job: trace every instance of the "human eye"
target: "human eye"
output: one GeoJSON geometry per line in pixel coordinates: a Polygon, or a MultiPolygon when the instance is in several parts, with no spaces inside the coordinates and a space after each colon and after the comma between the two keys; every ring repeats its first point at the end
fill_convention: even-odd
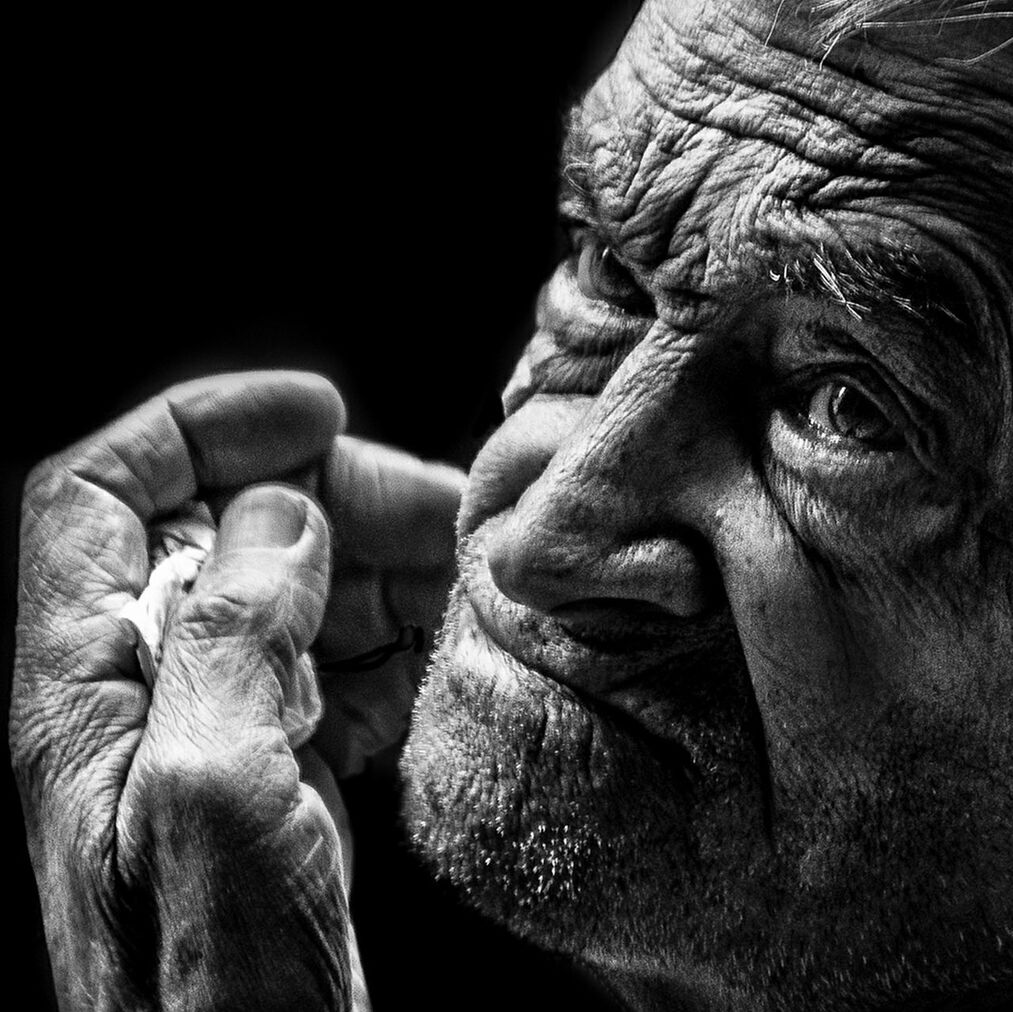
{"type": "Polygon", "coordinates": [[[591,227],[581,224],[570,223],[567,228],[572,266],[578,291],[588,300],[607,304],[610,308],[640,316],[653,314],[653,305],[651,299],[638,283],[623,262],[617,249],[601,237],[591,227]]]}
{"type": "Polygon", "coordinates": [[[758,406],[765,436],[755,467],[770,501],[812,559],[820,559],[840,576],[868,562],[867,552],[903,552],[928,518],[947,513],[946,498],[955,490],[943,429],[946,409],[916,392],[885,364],[866,356],[834,355],[830,348],[797,357],[793,366],[778,374],[769,374],[766,395],[758,406]]]}
{"type": "Polygon", "coordinates": [[[767,427],[767,469],[772,481],[791,473],[823,489],[830,496],[850,476],[877,471],[883,479],[908,471],[922,456],[917,412],[907,398],[873,368],[863,363],[843,362],[837,365],[822,363],[783,378],[777,385],[767,427]]]}
{"type": "Polygon", "coordinates": [[[821,378],[801,391],[795,401],[795,422],[800,429],[807,430],[815,438],[831,443],[837,441],[855,448],[884,451],[901,449],[905,444],[905,434],[896,410],[883,402],[886,398],[882,394],[869,392],[866,384],[849,377],[835,375],[821,378]]]}
{"type": "Polygon", "coordinates": [[[654,303],[638,283],[616,250],[590,221],[561,214],[560,219],[566,241],[566,250],[559,265],[542,290],[537,306],[536,330],[503,394],[504,413],[510,414],[535,395],[560,396],[597,396],[629,352],[646,334],[655,321],[654,303]]]}

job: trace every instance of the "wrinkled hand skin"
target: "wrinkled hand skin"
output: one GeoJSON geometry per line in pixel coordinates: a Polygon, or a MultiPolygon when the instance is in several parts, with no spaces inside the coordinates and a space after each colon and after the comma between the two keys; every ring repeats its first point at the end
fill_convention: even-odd
{"type": "Polygon", "coordinates": [[[1013,988],[1013,400],[1011,385],[1013,185],[1013,66],[1009,48],[974,64],[940,59],[986,52],[1009,22],[916,35],[872,33],[826,52],[794,4],[747,0],[648,0],[612,64],[575,110],[564,155],[561,209],[575,246],[540,295],[537,330],[504,396],[507,418],[475,460],[460,517],[460,570],[438,654],[420,696],[403,761],[409,818],[419,850],[473,905],[526,937],[586,964],[632,1008],[765,1012],[1000,1007],[1013,988]],[[832,428],[825,410],[827,385],[861,391],[871,429],[832,428]],[[587,268],[607,248],[642,295],[587,268]]]}
{"type": "MultiPolygon", "coordinates": [[[[216,378],[178,387],[35,469],[25,488],[16,664],[10,737],[61,1009],[350,1008],[346,899],[350,858],[344,812],[332,777],[313,750],[293,756],[281,727],[282,690],[297,658],[324,629],[330,650],[354,650],[358,636],[383,643],[404,622],[432,616],[443,596],[459,482],[455,473],[341,436],[344,408],[329,382],[304,374],[270,373],[216,378]],[[196,496],[226,503],[214,551],[170,624],[158,677],[150,694],[138,675],[132,636],[116,615],[147,584],[147,523],[196,496]],[[355,529],[357,496],[372,510],[365,527],[399,538],[423,516],[443,529],[400,555],[378,534],[371,542],[355,529]],[[344,637],[334,629],[347,599],[349,539],[358,553],[354,592],[370,589],[373,606],[360,606],[357,629],[344,637]],[[390,588],[410,583],[413,570],[434,581],[441,567],[445,577],[433,601],[419,589],[406,615],[390,588]]],[[[354,705],[338,714],[338,726],[351,729],[353,711],[373,725],[400,726],[407,703],[398,697],[399,714],[373,717],[354,705]]]]}

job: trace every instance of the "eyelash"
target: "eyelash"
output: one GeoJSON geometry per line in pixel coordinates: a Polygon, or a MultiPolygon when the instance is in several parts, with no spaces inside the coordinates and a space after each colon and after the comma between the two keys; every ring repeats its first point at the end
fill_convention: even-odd
{"type": "MultiPolygon", "coordinates": [[[[824,369],[817,373],[809,371],[791,378],[781,385],[776,404],[780,417],[795,434],[811,442],[853,453],[887,453],[905,449],[910,420],[885,382],[868,370],[852,368],[824,369]],[[889,428],[887,436],[865,438],[838,432],[813,420],[813,406],[818,395],[835,386],[841,391],[852,391],[875,409],[889,428]]],[[[832,395],[825,406],[828,410],[834,404],[832,395]]]]}
{"type": "Polygon", "coordinates": [[[638,316],[648,316],[654,313],[653,302],[619,258],[610,244],[585,222],[563,217],[561,222],[566,238],[567,257],[575,259],[574,268],[580,290],[587,298],[605,303],[616,310],[638,316]],[[610,272],[614,277],[608,278],[610,272]]]}
{"type": "MultiPolygon", "coordinates": [[[[910,445],[911,422],[900,400],[878,374],[867,366],[854,362],[797,373],[786,379],[775,396],[775,406],[779,416],[796,436],[831,451],[882,455],[904,450],[910,445]],[[873,434],[866,436],[849,434],[815,422],[813,407],[817,395],[824,393],[832,383],[839,387],[821,406],[825,415],[831,409],[846,415],[850,406],[852,416],[867,401],[883,419],[884,436],[875,436],[875,418],[872,425],[873,434]]],[[[628,292],[588,291],[587,279],[580,276],[587,254],[599,250],[602,260],[612,249],[588,221],[562,214],[560,224],[565,240],[566,256],[574,261],[573,268],[583,294],[619,312],[642,316],[655,315],[653,302],[614,254],[611,263],[624,273],[615,279],[619,285],[628,284],[628,292]]],[[[860,418],[853,428],[861,431],[863,424],[860,418]]]]}

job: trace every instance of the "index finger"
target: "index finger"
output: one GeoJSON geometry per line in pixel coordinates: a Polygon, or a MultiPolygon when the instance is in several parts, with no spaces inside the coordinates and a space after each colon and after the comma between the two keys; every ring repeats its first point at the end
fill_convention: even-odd
{"type": "Polygon", "coordinates": [[[324,377],[297,372],[262,372],[209,377],[175,387],[35,468],[26,486],[22,532],[23,593],[30,593],[33,586],[45,587],[55,598],[68,597],[106,611],[125,604],[124,594],[138,594],[147,576],[145,524],[154,516],[174,510],[203,489],[239,485],[266,479],[302,466],[325,452],[344,423],[344,409],[337,391],[324,377]]]}
{"type": "Polygon", "coordinates": [[[211,376],[176,386],[47,461],[43,472],[65,469],[108,490],[127,504],[143,520],[175,508],[194,496],[199,488],[211,489],[242,485],[269,478],[304,465],[327,451],[335,434],[344,427],[345,413],[339,394],[328,380],[315,374],[286,371],[267,371],[211,376]]]}
{"type": "Polygon", "coordinates": [[[333,548],[346,571],[349,565],[370,570],[423,570],[444,568],[453,561],[455,544],[455,522],[466,477],[460,469],[444,463],[424,461],[398,449],[350,436],[338,436],[324,461],[318,496],[332,522],[333,548]]]}

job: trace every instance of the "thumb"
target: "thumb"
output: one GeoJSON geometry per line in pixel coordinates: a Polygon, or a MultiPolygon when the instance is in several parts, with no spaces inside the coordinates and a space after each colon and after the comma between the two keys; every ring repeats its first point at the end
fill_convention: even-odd
{"type": "Polygon", "coordinates": [[[241,492],[222,514],[217,541],[190,593],[182,600],[167,633],[159,675],[154,688],[148,726],[150,735],[166,729],[178,744],[236,754],[237,759],[268,744],[278,744],[285,701],[299,695],[294,683],[307,668],[297,662],[315,637],[321,623],[329,585],[330,552],[327,522],[318,506],[305,495],[286,485],[257,485],[241,492]]]}
{"type": "Polygon", "coordinates": [[[346,1008],[351,951],[344,872],[346,847],[320,794],[300,780],[300,769],[282,725],[287,687],[305,665],[298,664],[321,623],[328,585],[330,548],[327,524],[320,509],[303,494],[287,486],[263,485],[244,490],[224,511],[215,545],[168,627],[145,730],[118,812],[119,846],[133,844],[140,857],[126,880],[149,888],[158,934],[158,985],[167,1007],[216,1005],[219,994],[236,1008],[346,1008]]]}

